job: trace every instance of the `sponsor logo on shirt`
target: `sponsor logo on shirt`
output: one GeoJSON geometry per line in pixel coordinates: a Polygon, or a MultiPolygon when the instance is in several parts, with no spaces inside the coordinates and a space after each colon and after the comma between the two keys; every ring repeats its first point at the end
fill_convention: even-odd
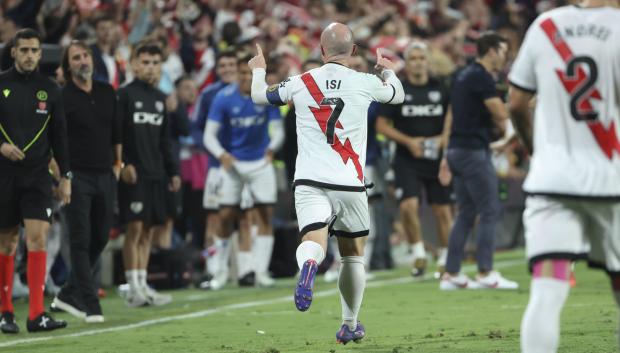
{"type": "Polygon", "coordinates": [[[263,115],[254,115],[256,116],[240,117],[231,118],[230,123],[231,121],[231,126],[237,128],[255,126],[264,124],[266,117],[263,115]]]}
{"type": "Polygon", "coordinates": [[[426,105],[403,105],[402,108],[401,113],[403,117],[417,117],[438,116],[443,116],[443,106],[440,104],[428,104],[426,105]]]}
{"type": "Polygon", "coordinates": [[[158,126],[162,125],[163,119],[163,115],[161,114],[145,112],[134,112],[133,116],[133,120],[135,124],[149,124],[153,125],[158,126]]]}
{"type": "Polygon", "coordinates": [[[36,113],[41,114],[47,115],[48,114],[48,110],[46,108],[46,102],[41,101],[39,102],[38,103],[38,109],[36,109],[36,113]]]}

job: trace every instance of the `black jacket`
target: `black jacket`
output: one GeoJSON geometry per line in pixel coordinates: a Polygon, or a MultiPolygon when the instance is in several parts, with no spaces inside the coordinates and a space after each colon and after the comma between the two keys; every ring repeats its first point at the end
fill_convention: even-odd
{"type": "Polygon", "coordinates": [[[166,96],[158,89],[142,81],[136,79],[118,91],[119,108],[123,123],[123,158],[125,163],[135,165],[139,178],[158,179],[178,175],[178,158],[174,158],[171,143],[170,127],[165,104],[166,96]]]}
{"type": "Polygon", "coordinates": [[[15,173],[28,169],[37,168],[47,166],[53,153],[63,175],[70,171],[68,154],[66,121],[60,89],[56,83],[38,72],[34,72],[30,74],[21,74],[14,67],[0,74],[0,143],[12,143],[19,147],[25,154],[25,159],[14,163],[0,154],[0,172],[15,173]]]}
{"type": "Polygon", "coordinates": [[[77,87],[71,79],[62,90],[66,116],[69,141],[70,163],[73,170],[97,172],[110,172],[113,162],[113,146],[121,143],[121,124],[116,93],[108,83],[93,81],[92,90],[88,93],[77,87]]]}

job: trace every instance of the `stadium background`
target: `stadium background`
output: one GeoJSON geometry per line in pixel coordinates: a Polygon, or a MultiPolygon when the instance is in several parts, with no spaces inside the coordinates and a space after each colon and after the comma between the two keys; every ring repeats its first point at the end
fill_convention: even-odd
{"type": "MultiPolygon", "coordinates": [[[[475,38],[484,30],[496,30],[510,41],[510,53],[504,74],[498,77],[497,90],[507,91],[506,75],[528,25],[541,12],[568,3],[564,1],[532,0],[500,1],[486,0],[433,0],[319,1],[167,0],[3,0],[0,6],[0,42],[7,43],[18,29],[28,27],[39,29],[45,40],[41,70],[63,82],[58,69],[62,48],[75,38],[95,43],[94,20],[103,15],[111,16],[118,24],[113,28],[114,56],[126,79],[132,78],[128,61],[132,46],[147,37],[167,43],[167,58],[163,73],[169,80],[167,93],[173,93],[171,83],[184,74],[189,74],[201,89],[216,81],[214,67],[216,53],[232,46],[239,52],[253,52],[254,43],[260,43],[269,57],[270,79],[277,82],[299,72],[305,60],[319,57],[318,41],[321,30],[328,24],[335,21],[346,23],[353,29],[356,43],[370,62],[374,61],[374,50],[379,47],[386,48],[389,57],[399,61],[402,68],[402,52],[412,40],[425,40],[431,48],[431,69],[434,76],[446,77],[475,57],[475,38]]],[[[527,157],[517,141],[495,155],[496,169],[501,178],[500,193],[503,203],[503,217],[497,233],[497,248],[514,250],[523,244],[521,214],[523,207],[523,196],[520,186],[527,169],[527,157]]],[[[384,256],[399,240],[396,207],[389,169],[389,143],[379,136],[384,153],[380,164],[387,188],[379,216],[377,258],[372,267],[378,269],[393,267],[393,261],[384,256]]],[[[290,260],[291,250],[281,238],[296,234],[285,162],[277,161],[280,192],[275,221],[277,242],[274,256],[290,260]]],[[[506,297],[479,298],[468,294],[458,299],[461,304],[470,299],[483,307],[490,305],[487,300],[503,305],[524,305],[527,277],[521,253],[517,250],[500,257],[525,289],[506,297]]],[[[120,281],[120,258],[109,250],[104,257],[103,285],[111,285],[120,281]]],[[[519,311],[515,310],[506,322],[517,330],[510,333],[489,331],[487,339],[512,339],[512,347],[496,351],[516,351],[519,311]]],[[[445,351],[442,340],[449,328],[431,323],[426,333],[416,334],[415,339],[437,340],[437,351],[445,351]]],[[[240,300],[260,296],[260,291],[252,289],[240,294],[235,287],[216,295],[210,305],[228,304],[226,297],[233,293],[240,300]]],[[[421,217],[425,239],[431,243],[435,242],[434,222],[430,210],[423,207],[421,217]]],[[[109,302],[102,302],[108,317],[126,314],[113,290],[109,290],[109,302]]],[[[409,282],[406,290],[416,291],[420,296],[433,297],[437,283],[426,277],[416,290],[409,282]]],[[[595,301],[606,288],[599,284],[591,287],[575,300],[595,301]]],[[[189,241],[181,218],[177,223],[174,245],[180,248],[189,241]]],[[[183,299],[166,313],[184,313],[181,306],[193,301],[191,292],[178,291],[183,299]]],[[[610,303],[599,301],[598,306],[578,312],[584,316],[588,310],[599,310],[603,317],[609,317],[610,303]]],[[[381,280],[394,280],[406,274],[402,267],[391,272],[378,274],[381,280]]],[[[227,346],[214,338],[210,342],[224,351],[243,351],[244,344],[227,346]]],[[[281,282],[268,296],[284,295],[293,282],[281,282]]],[[[601,321],[591,329],[600,333],[613,330],[611,322],[601,321]]],[[[163,312],[158,310],[131,316],[136,320],[155,318],[163,312]]],[[[479,331],[472,323],[472,329],[458,337],[487,336],[484,328],[479,331]]],[[[412,342],[401,346],[391,342],[395,352],[411,351],[412,342]]],[[[5,50],[0,57],[3,70],[11,63],[5,50]]],[[[62,265],[56,265],[54,273],[62,284],[62,265]]],[[[599,277],[587,277],[584,283],[599,283],[599,277]]],[[[454,326],[462,319],[463,323],[469,322],[468,318],[454,318],[454,326]]],[[[256,347],[261,352],[269,344],[256,347]]],[[[91,341],[90,345],[95,348],[99,341],[91,341]]],[[[589,342],[600,342],[593,335],[589,342]]],[[[195,248],[192,256],[200,260],[195,248]]],[[[119,321],[111,319],[110,328],[119,321]]],[[[22,347],[28,352],[34,346],[22,347]]],[[[221,351],[212,347],[205,351],[221,351]]],[[[579,347],[585,342],[576,340],[579,347]]],[[[319,314],[326,309],[318,307],[319,314]]],[[[6,340],[0,336],[0,345],[6,340]]],[[[177,285],[187,285],[184,280],[177,285]]]]}

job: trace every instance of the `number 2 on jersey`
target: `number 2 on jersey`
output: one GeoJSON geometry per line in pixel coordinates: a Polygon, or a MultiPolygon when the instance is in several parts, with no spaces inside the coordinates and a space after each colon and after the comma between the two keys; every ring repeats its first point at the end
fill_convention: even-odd
{"type": "Polygon", "coordinates": [[[335,127],[338,121],[340,115],[344,107],[344,102],[341,98],[331,97],[333,98],[324,97],[319,105],[324,106],[329,106],[336,105],[328,119],[325,132],[327,139],[327,144],[333,145],[335,140],[335,127]]]}

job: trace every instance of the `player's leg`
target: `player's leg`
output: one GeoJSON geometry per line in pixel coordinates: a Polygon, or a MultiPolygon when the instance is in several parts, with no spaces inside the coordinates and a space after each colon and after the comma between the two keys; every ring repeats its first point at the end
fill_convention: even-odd
{"type": "Polygon", "coordinates": [[[71,271],[68,283],[62,289],[54,299],[52,303],[52,307],[60,309],[83,320],[85,316],[84,298],[85,292],[92,281],[91,261],[89,257],[91,238],[91,222],[95,219],[90,217],[94,190],[94,178],[77,172],[72,182],[72,194],[71,203],[65,207],[66,221],[68,232],[70,248],[71,271]]]}
{"type": "Polygon", "coordinates": [[[18,242],[19,230],[19,226],[15,225],[10,227],[3,227],[0,230],[0,315],[0,330],[4,333],[18,333],[19,329],[14,318],[14,310],[12,300],[12,291],[14,272],[14,258],[18,242]]]}
{"type": "Polygon", "coordinates": [[[296,257],[300,273],[299,279],[295,291],[295,303],[298,310],[305,311],[310,307],[312,300],[314,280],[319,266],[325,257],[327,247],[328,227],[332,213],[332,209],[330,201],[327,195],[323,189],[307,186],[297,186],[295,189],[295,205],[300,232],[302,240],[296,251],[296,257]]]}
{"type": "Polygon", "coordinates": [[[47,168],[42,168],[23,178],[20,186],[24,193],[20,201],[21,214],[23,218],[28,252],[27,269],[27,275],[29,291],[29,315],[27,323],[28,332],[48,331],[66,327],[67,323],[63,321],[56,321],[44,311],[44,290],[47,254],[46,255],[47,236],[50,226],[52,211],[52,180],[47,168]]]}
{"type": "Polygon", "coordinates": [[[228,276],[228,265],[230,250],[230,241],[223,236],[222,220],[220,214],[220,202],[222,179],[220,168],[215,167],[208,169],[208,174],[205,183],[205,190],[203,196],[203,206],[206,210],[207,214],[205,234],[206,254],[206,272],[211,278],[204,281],[199,285],[203,289],[210,290],[219,289],[226,283],[228,276]]]}
{"type": "Polygon", "coordinates": [[[333,200],[337,200],[342,205],[342,209],[337,210],[338,217],[334,223],[333,230],[338,239],[338,244],[341,257],[341,261],[338,285],[341,297],[342,315],[342,325],[336,335],[337,342],[345,344],[351,341],[359,342],[365,335],[365,331],[358,318],[366,283],[366,271],[364,263],[364,246],[369,230],[369,222],[368,203],[364,193],[344,192],[330,192],[333,200]]]}
{"type": "Polygon", "coordinates": [[[251,287],[255,285],[255,279],[256,273],[253,264],[254,263],[252,250],[251,217],[251,208],[247,209],[242,209],[239,214],[238,222],[239,226],[238,237],[237,268],[238,282],[241,287],[251,287]]]}
{"type": "Polygon", "coordinates": [[[146,298],[141,290],[139,275],[140,269],[140,241],[144,228],[144,221],[136,220],[128,222],[126,229],[123,247],[123,260],[126,280],[129,286],[129,292],[126,298],[127,304],[128,306],[133,307],[142,306],[147,304],[146,298]]]}
{"type": "Polygon", "coordinates": [[[273,206],[277,199],[277,189],[275,171],[272,164],[268,164],[263,167],[252,174],[249,185],[252,198],[254,202],[257,228],[257,235],[254,240],[253,250],[256,270],[256,281],[259,286],[272,286],[276,283],[269,274],[269,266],[272,254],[274,242],[274,234],[272,222],[273,214],[273,206]]]}
{"type": "Polygon", "coordinates": [[[457,150],[448,150],[448,159],[452,172],[454,176],[453,183],[456,199],[458,209],[455,221],[449,236],[448,247],[448,254],[446,264],[446,272],[442,277],[440,283],[440,289],[445,290],[451,290],[463,288],[470,288],[477,283],[470,280],[466,275],[461,273],[461,266],[464,256],[464,250],[467,238],[473,226],[477,216],[473,196],[467,186],[467,181],[464,174],[467,167],[467,155],[457,150]]]}
{"type": "Polygon", "coordinates": [[[453,220],[451,198],[451,188],[442,186],[436,178],[427,180],[425,185],[428,201],[431,206],[436,222],[437,236],[439,245],[437,262],[438,272],[442,275],[445,271],[445,267],[447,259],[449,234],[453,224],[453,220]]]}
{"type": "Polygon", "coordinates": [[[572,203],[544,197],[534,196],[526,199],[526,209],[523,216],[525,229],[526,247],[526,255],[529,260],[532,277],[530,288],[530,298],[521,323],[521,348],[523,353],[556,352],[559,344],[560,334],[560,314],[570,289],[569,283],[570,265],[571,260],[584,256],[589,246],[585,238],[584,220],[582,214],[572,207],[572,203]]]}
{"type": "Polygon", "coordinates": [[[400,200],[399,209],[402,223],[412,256],[412,275],[417,276],[422,276],[426,268],[426,253],[421,233],[421,228],[419,220],[419,205],[421,181],[415,172],[409,165],[407,161],[396,158],[394,164],[395,180],[400,200]]]}

